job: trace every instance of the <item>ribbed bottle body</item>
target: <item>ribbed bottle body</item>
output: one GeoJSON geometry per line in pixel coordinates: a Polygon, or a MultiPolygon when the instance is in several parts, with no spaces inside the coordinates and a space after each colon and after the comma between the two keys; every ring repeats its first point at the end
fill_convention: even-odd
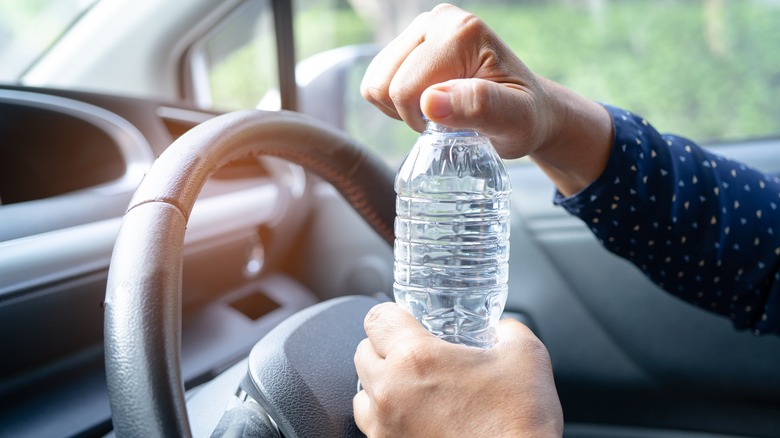
{"type": "Polygon", "coordinates": [[[429,122],[429,126],[420,137],[399,171],[395,184],[396,194],[394,289],[396,302],[411,313],[431,332],[448,341],[485,348],[494,344],[497,324],[506,300],[507,290],[509,247],[509,197],[511,186],[503,164],[487,138],[473,131],[457,132],[429,122]]]}

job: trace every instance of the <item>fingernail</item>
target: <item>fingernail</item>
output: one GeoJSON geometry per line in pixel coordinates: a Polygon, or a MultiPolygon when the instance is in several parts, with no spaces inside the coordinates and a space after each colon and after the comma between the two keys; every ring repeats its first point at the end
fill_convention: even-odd
{"type": "Polygon", "coordinates": [[[433,118],[438,119],[444,118],[452,114],[453,110],[449,93],[448,92],[436,89],[429,89],[427,93],[427,111],[424,111],[427,115],[433,118]]]}

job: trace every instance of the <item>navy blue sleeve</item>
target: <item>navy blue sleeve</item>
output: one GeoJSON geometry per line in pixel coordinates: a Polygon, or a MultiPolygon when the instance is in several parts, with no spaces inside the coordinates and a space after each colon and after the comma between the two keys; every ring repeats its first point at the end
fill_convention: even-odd
{"type": "Polygon", "coordinates": [[[688,302],[730,318],[738,329],[751,329],[756,335],[780,332],[780,179],[709,151],[682,137],[659,134],[646,120],[622,109],[606,106],[612,118],[614,131],[613,150],[603,174],[593,183],[578,194],[565,198],[558,192],[554,201],[585,222],[601,243],[610,251],[630,261],[662,288],[688,302]]]}

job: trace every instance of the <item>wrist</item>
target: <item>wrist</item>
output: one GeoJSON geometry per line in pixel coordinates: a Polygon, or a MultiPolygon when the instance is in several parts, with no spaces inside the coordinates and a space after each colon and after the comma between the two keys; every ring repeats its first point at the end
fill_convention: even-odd
{"type": "Polygon", "coordinates": [[[612,120],[606,109],[596,102],[585,98],[554,82],[540,77],[539,81],[545,90],[553,116],[545,139],[529,156],[547,175],[555,184],[560,192],[567,196],[578,192],[586,187],[600,176],[608,161],[612,146],[612,120]]]}

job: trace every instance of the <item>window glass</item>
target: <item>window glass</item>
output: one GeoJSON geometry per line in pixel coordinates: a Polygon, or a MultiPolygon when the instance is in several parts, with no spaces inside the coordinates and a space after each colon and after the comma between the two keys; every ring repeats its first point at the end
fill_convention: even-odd
{"type": "Polygon", "coordinates": [[[77,20],[96,0],[40,0],[30,1],[8,0],[0,0],[0,81],[7,82],[15,82],[33,62],[51,46],[71,24],[77,20]]]}
{"type": "MultiPolygon", "coordinates": [[[[332,67],[344,69],[336,76],[344,83],[342,96],[329,95],[329,102],[317,102],[317,106],[331,105],[334,111],[341,111],[337,125],[363,144],[375,151],[393,165],[399,164],[414,142],[418,134],[401,122],[390,118],[362,99],[359,90],[363,75],[372,57],[380,47],[388,42],[422,11],[432,9],[438,1],[336,0],[297,0],[295,4],[295,31],[297,58],[302,61],[324,51],[350,45],[375,44],[377,49],[369,56],[361,56],[348,63],[332,67]]],[[[299,85],[307,85],[311,70],[297,71],[299,85]]],[[[298,100],[305,99],[307,93],[301,93],[298,100]]],[[[302,107],[308,107],[304,101],[302,107]]]]}
{"type": "MultiPolygon", "coordinates": [[[[630,109],[648,118],[659,130],[688,136],[702,143],[780,136],[780,0],[453,0],[455,4],[482,17],[533,71],[560,83],[589,98],[630,109]]],[[[362,51],[349,62],[329,62],[335,51],[310,63],[312,56],[335,48],[370,43],[380,48],[406,27],[416,15],[435,6],[436,0],[295,0],[294,4],[296,56],[299,63],[297,78],[300,87],[321,88],[299,92],[299,99],[310,99],[300,107],[308,110],[312,102],[321,115],[385,157],[390,163],[399,164],[417,135],[403,124],[389,118],[361,99],[358,85],[371,58],[362,51]],[[313,77],[332,77],[315,84],[313,77]]],[[[215,107],[229,109],[253,107],[262,99],[271,103],[277,86],[273,28],[268,2],[252,0],[253,12],[237,14],[234,25],[227,25],[206,45],[210,86],[215,107]],[[242,31],[251,20],[251,36],[242,31]]]]}
{"type": "Polygon", "coordinates": [[[261,102],[265,109],[279,109],[277,63],[273,15],[269,0],[251,0],[244,3],[238,8],[216,29],[195,48],[195,54],[192,58],[195,81],[196,94],[201,105],[222,110],[231,110],[253,108],[261,102]]]}
{"type": "Polygon", "coordinates": [[[586,1],[512,2],[467,1],[467,7],[486,21],[535,72],[563,84],[585,96],[632,110],[645,116],[661,130],[678,133],[703,142],[777,136],[780,130],[780,2],[756,0],[644,1],[590,0],[586,1]]]}
{"type": "Polygon", "coordinates": [[[404,123],[389,117],[362,98],[359,89],[363,76],[370,60],[364,60],[358,63],[350,71],[348,77],[349,89],[353,91],[348,94],[345,115],[345,128],[353,137],[377,153],[392,166],[400,165],[419,135],[404,123]]]}
{"type": "Polygon", "coordinates": [[[327,50],[349,45],[373,42],[374,40],[371,24],[353,8],[352,3],[362,3],[361,1],[353,2],[342,0],[297,0],[293,2],[294,10],[294,24],[296,51],[296,56],[299,61],[313,55],[327,50]]]}
{"type": "MultiPolygon", "coordinates": [[[[648,118],[659,130],[688,136],[702,143],[780,136],[780,2],[772,0],[643,0],[631,1],[609,0],[551,0],[547,1],[457,0],[451,2],[482,17],[532,70],[564,85],[589,98],[630,109],[648,118]]],[[[346,115],[346,126],[358,139],[375,148],[392,162],[398,162],[414,139],[413,135],[362,103],[357,92],[362,74],[356,67],[350,79],[352,89],[346,115]]],[[[377,4],[385,8],[381,14],[361,13],[374,30],[373,40],[382,43],[398,32],[419,12],[431,9],[431,2],[354,1],[349,3],[377,4]]]]}

